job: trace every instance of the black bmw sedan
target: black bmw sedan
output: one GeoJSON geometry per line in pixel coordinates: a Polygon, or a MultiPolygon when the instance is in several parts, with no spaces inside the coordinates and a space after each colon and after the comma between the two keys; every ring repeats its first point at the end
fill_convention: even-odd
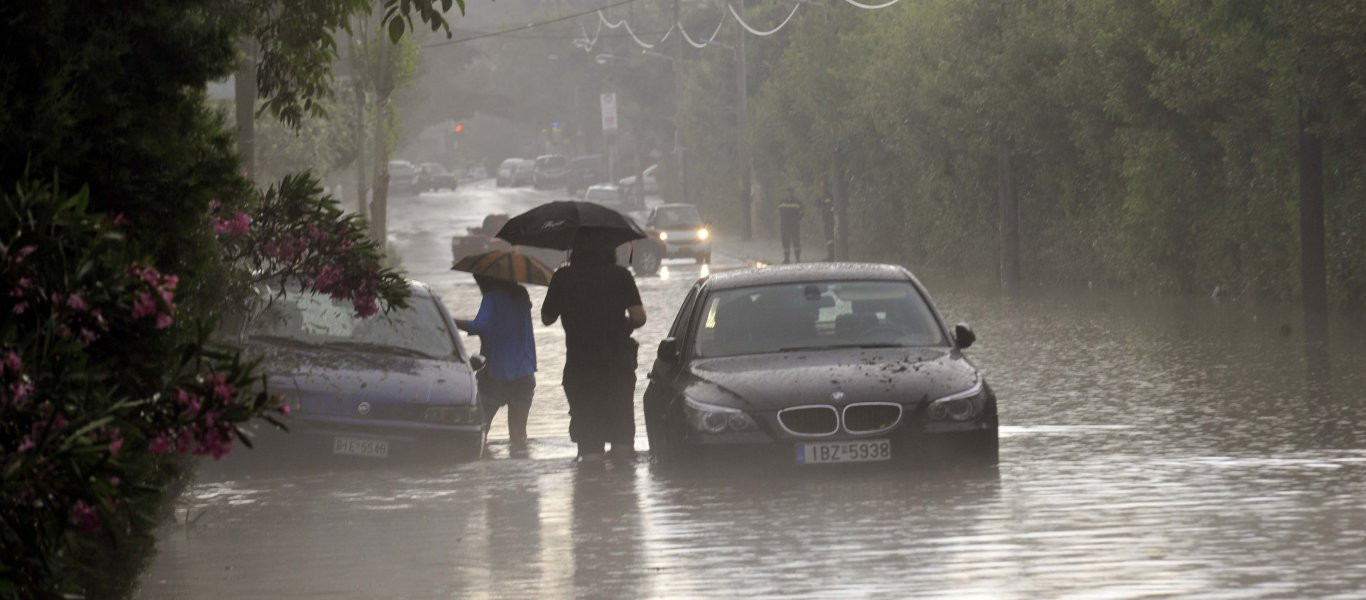
{"type": "Polygon", "coordinates": [[[663,464],[709,458],[774,460],[800,466],[888,461],[915,463],[995,464],[998,450],[997,400],[981,374],[963,353],[976,337],[963,323],[949,331],[922,285],[906,269],[893,265],[817,263],[718,273],[699,281],[689,292],[666,339],[661,342],[645,396],[645,416],[652,454],[663,464]]]}

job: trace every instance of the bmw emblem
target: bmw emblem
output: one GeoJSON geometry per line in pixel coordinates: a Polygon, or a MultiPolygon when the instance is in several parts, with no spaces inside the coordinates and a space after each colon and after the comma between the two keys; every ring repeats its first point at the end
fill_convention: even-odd
{"type": "Polygon", "coordinates": [[[832,399],[835,401],[841,401],[845,399],[845,393],[841,391],[836,391],[831,394],[832,399]]]}
{"type": "Polygon", "coordinates": [[[370,403],[366,402],[362,402],[357,405],[357,411],[360,415],[364,416],[369,414],[371,409],[370,403]]]}

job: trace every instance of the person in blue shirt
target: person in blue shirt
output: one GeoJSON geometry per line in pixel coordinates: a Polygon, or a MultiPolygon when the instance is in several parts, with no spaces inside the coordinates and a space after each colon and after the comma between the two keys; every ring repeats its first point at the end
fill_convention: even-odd
{"type": "Polygon", "coordinates": [[[484,296],[475,319],[455,321],[457,327],[481,338],[481,352],[487,363],[478,373],[479,398],[485,412],[485,426],[490,425],[499,409],[506,404],[511,455],[525,455],[527,446],[526,427],[535,387],[536,355],[531,316],[531,304],[527,290],[516,283],[476,275],[475,280],[484,296]]]}

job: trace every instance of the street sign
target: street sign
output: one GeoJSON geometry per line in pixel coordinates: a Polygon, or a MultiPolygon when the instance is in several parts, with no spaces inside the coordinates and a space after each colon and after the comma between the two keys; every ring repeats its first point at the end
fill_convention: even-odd
{"type": "Polygon", "coordinates": [[[618,129],[617,108],[616,98],[614,93],[603,93],[600,97],[601,103],[603,135],[615,135],[618,129]]]}

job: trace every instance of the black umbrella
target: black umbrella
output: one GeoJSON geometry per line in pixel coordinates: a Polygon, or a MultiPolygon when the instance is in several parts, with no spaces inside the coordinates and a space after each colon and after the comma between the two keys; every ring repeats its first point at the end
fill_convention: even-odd
{"type": "Polygon", "coordinates": [[[644,239],[646,235],[634,220],[614,210],[599,204],[583,201],[565,200],[547,203],[529,210],[510,219],[497,233],[497,237],[516,245],[568,250],[572,248],[576,236],[581,229],[591,229],[613,247],[637,239],[644,239]]]}

